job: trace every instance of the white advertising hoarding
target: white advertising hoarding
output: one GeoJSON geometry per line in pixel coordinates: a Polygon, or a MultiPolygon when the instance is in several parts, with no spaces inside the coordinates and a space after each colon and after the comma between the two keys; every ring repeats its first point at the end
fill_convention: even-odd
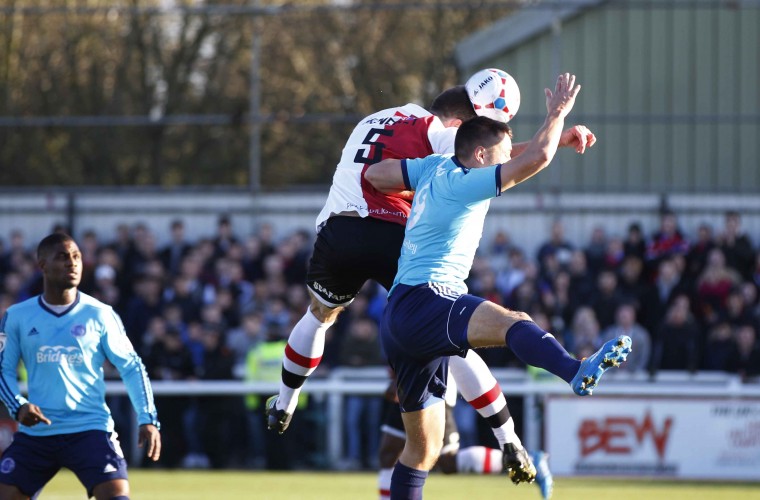
{"type": "Polygon", "coordinates": [[[655,476],[671,478],[760,480],[760,400],[724,400],[602,397],[588,398],[549,397],[546,401],[546,446],[553,472],[558,475],[606,475],[655,476]]]}

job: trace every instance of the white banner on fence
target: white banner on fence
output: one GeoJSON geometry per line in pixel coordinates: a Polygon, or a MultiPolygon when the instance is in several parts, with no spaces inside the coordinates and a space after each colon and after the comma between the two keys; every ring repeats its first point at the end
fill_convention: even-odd
{"type": "Polygon", "coordinates": [[[558,475],[609,475],[654,476],[677,478],[760,480],[760,400],[726,400],[599,397],[588,398],[548,397],[546,403],[546,446],[553,472],[558,475]]]}

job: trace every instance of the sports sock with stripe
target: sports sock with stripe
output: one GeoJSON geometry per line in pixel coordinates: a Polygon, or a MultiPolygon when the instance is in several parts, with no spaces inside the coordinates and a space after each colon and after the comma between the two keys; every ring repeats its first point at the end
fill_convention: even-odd
{"type": "Polygon", "coordinates": [[[293,413],[298,403],[298,396],[302,387],[308,378],[315,370],[321,361],[324,350],[326,332],[333,323],[322,323],[309,309],[294,327],[289,336],[283,361],[280,388],[276,407],[289,413],[293,413]]]}

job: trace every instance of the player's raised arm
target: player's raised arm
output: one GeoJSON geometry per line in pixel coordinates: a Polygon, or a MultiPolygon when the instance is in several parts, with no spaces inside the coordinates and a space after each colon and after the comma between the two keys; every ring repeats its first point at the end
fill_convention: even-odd
{"type": "MultiPolygon", "coordinates": [[[[559,143],[558,147],[563,147],[572,148],[579,154],[584,154],[586,149],[591,147],[596,143],[597,139],[594,133],[584,125],[576,125],[563,131],[559,143]]],[[[530,144],[530,140],[526,142],[512,143],[512,157],[515,158],[524,152],[530,144]]]]}
{"type": "Polygon", "coordinates": [[[564,120],[571,110],[575,102],[576,97],[581,87],[575,83],[575,75],[565,73],[559,75],[553,92],[545,88],[547,112],[545,121],[523,152],[518,156],[503,164],[501,170],[501,185],[502,191],[510,188],[528,179],[549,165],[555,154],[560,142],[564,120]]]}

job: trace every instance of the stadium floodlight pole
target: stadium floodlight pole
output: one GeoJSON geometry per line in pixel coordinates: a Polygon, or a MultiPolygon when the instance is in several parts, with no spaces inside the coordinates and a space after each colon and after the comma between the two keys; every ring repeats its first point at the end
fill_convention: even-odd
{"type": "MultiPolygon", "coordinates": [[[[249,96],[249,187],[252,194],[260,193],[261,187],[261,86],[260,68],[261,46],[261,15],[254,15],[251,22],[252,30],[251,53],[250,83],[249,96]]],[[[252,5],[257,11],[261,0],[252,0],[252,5]]]]}

